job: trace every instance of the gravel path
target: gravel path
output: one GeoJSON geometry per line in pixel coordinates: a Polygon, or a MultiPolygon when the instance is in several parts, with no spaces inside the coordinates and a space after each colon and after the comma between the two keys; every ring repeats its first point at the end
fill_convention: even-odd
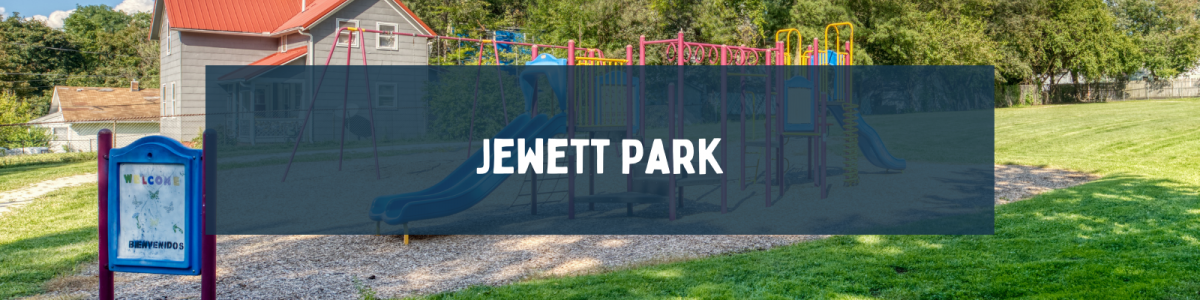
{"type": "MultiPolygon", "coordinates": [[[[410,245],[403,245],[401,238],[390,236],[223,236],[219,237],[218,286],[220,298],[239,299],[352,299],[356,297],[355,280],[370,287],[383,297],[400,297],[455,290],[474,285],[499,285],[530,278],[579,274],[735,252],[760,250],[820,238],[824,236],[498,236],[416,236],[410,245]]],[[[1024,166],[996,165],[996,205],[1027,199],[1045,191],[1078,185],[1099,177],[1089,174],[1024,166]]],[[[125,299],[169,299],[199,297],[199,277],[117,273],[117,297],[125,299]]],[[[94,264],[77,276],[59,279],[60,285],[73,287],[51,294],[81,298],[94,298],[96,268],[94,264]],[[88,284],[71,284],[80,281],[92,282],[88,284]]]]}
{"type": "Polygon", "coordinates": [[[1011,165],[995,165],[995,201],[997,205],[1028,199],[1038,194],[1057,189],[1066,188],[1096,180],[1101,177],[1092,174],[1056,169],[1040,168],[1031,166],[1011,165]]]}
{"type": "Polygon", "coordinates": [[[96,182],[98,176],[94,173],[89,173],[45,181],[26,187],[19,189],[0,193],[0,217],[7,213],[33,201],[35,199],[49,193],[61,188],[66,187],[96,182]]]}

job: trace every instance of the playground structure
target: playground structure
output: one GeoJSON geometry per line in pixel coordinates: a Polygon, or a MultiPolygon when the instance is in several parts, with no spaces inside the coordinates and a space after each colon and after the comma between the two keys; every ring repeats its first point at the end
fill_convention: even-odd
{"type": "MultiPolygon", "coordinates": [[[[811,44],[802,48],[800,31],[792,28],[778,31],[773,48],[759,48],[689,42],[681,31],[674,39],[648,41],[640,37],[635,52],[634,45],[626,45],[624,58],[606,58],[602,50],[577,46],[572,40],[565,46],[426,35],[346,27],[339,30],[479,43],[478,65],[481,73],[488,44],[497,69],[502,65],[499,46],[529,47],[533,58],[518,78],[525,101],[524,113],[510,119],[502,85],[500,94],[506,125],[494,138],[539,139],[564,134],[570,139],[578,136],[637,139],[646,142],[647,86],[638,79],[647,77],[645,67],[649,56],[660,53],[664,63],[680,66],[677,79],[666,88],[667,151],[675,150],[674,139],[684,137],[685,65],[720,65],[720,139],[725,142],[717,158],[723,166],[729,166],[728,116],[729,77],[737,78],[740,106],[740,189],[748,189],[746,156],[748,147],[762,148],[765,206],[772,206],[773,185],[778,185],[780,198],[787,183],[784,153],[789,139],[804,138],[807,142],[807,172],[823,199],[828,195],[826,152],[830,124],[825,115],[832,114],[845,133],[845,186],[858,185],[857,155],[853,145],[858,145],[870,163],[888,170],[905,170],[904,162],[889,155],[875,131],[866,124],[852,102],[852,75],[849,68],[796,68],[775,66],[841,66],[853,64],[853,26],[846,22],[827,25],[824,43],[814,37],[811,44]],[[538,114],[538,79],[546,78],[559,109],[551,116],[538,114]],[[758,94],[762,104],[762,140],[752,142],[747,135],[747,110],[755,109],[758,94]],[[747,81],[761,78],[764,89],[759,92],[746,90],[747,81]],[[842,43],[841,27],[850,28],[850,39],[842,43]],[[541,51],[555,51],[566,55],[564,59],[541,51]]],[[[371,205],[370,218],[380,224],[403,225],[407,244],[408,222],[448,216],[466,210],[484,199],[511,174],[476,174],[474,169],[484,161],[483,151],[471,153],[474,136],[474,118],[478,104],[480,75],[476,79],[467,148],[468,159],[446,178],[423,191],[377,197],[371,205]]],[[[625,203],[631,216],[634,204],[667,202],[669,220],[676,220],[677,207],[682,206],[685,186],[720,185],[721,213],[727,213],[728,170],[720,174],[642,175],[627,174],[625,192],[595,193],[595,172],[588,172],[588,195],[576,195],[577,164],[567,163],[567,218],[574,219],[577,202],[587,202],[592,210],[596,203],[625,203]]],[[[538,174],[530,174],[530,214],[538,214],[538,174]]],[[[285,181],[301,139],[297,139],[283,177],[285,181]]],[[[374,135],[371,136],[378,179],[379,175],[378,152],[374,135]]],[[[345,128],[343,120],[342,148],[339,152],[339,171],[343,160],[345,128]]],[[[301,129],[307,126],[315,104],[315,96],[301,129]]],[[[316,96],[326,75],[323,70],[316,84],[316,96]]],[[[374,132],[374,108],[368,105],[372,127],[374,132]]],[[[353,48],[348,47],[346,65],[350,65],[353,48]]],[[[366,51],[361,47],[362,64],[366,65],[366,51]]],[[[566,161],[573,161],[580,153],[570,153],[566,161]]],[[[330,64],[335,45],[326,61],[326,70],[330,64]]],[[[758,112],[751,112],[750,121],[758,120],[758,112]]],[[[594,162],[596,155],[594,148],[588,156],[594,162]]],[[[757,182],[757,164],[751,182],[757,182]]],[[[512,157],[503,160],[509,165],[516,159],[512,157]]],[[[367,76],[364,88],[371,85],[367,76]]]]}

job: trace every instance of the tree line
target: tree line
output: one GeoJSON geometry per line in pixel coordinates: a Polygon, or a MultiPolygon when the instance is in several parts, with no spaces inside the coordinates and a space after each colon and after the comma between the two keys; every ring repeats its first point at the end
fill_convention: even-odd
{"type": "MultiPolygon", "coordinates": [[[[1200,4],[1192,0],[748,0],[625,0],[603,1],[571,0],[409,0],[409,6],[439,33],[488,37],[491,30],[519,30],[538,43],[561,44],[573,39],[583,46],[600,48],[609,53],[620,53],[626,44],[634,44],[642,34],[652,40],[674,38],[678,32],[685,32],[689,41],[761,47],[771,47],[777,29],[797,28],[806,40],[824,36],[825,25],[838,22],[853,22],[856,65],[995,65],[997,84],[1036,84],[1070,79],[1075,82],[1124,81],[1134,76],[1152,81],[1169,79],[1197,66],[1200,59],[1200,4]]],[[[435,46],[435,53],[447,55],[474,53],[469,50],[435,46]]],[[[434,55],[435,63],[459,62],[434,55]]]]}

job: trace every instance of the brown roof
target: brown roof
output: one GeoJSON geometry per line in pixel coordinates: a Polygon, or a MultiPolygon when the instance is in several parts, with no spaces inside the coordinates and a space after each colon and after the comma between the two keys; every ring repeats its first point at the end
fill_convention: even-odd
{"type": "Polygon", "coordinates": [[[121,88],[77,87],[55,86],[55,92],[65,122],[72,122],[121,118],[148,117],[156,118],[160,117],[159,96],[159,89],[143,89],[137,92],[132,91],[127,87],[121,88]]]}

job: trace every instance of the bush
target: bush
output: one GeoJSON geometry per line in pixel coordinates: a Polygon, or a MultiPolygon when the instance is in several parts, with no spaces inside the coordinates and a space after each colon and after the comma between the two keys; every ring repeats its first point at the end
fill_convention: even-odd
{"type": "Polygon", "coordinates": [[[42,164],[61,163],[88,161],[96,161],[96,152],[72,152],[70,153],[56,153],[8,156],[0,157],[0,168],[4,168],[42,164]]]}

